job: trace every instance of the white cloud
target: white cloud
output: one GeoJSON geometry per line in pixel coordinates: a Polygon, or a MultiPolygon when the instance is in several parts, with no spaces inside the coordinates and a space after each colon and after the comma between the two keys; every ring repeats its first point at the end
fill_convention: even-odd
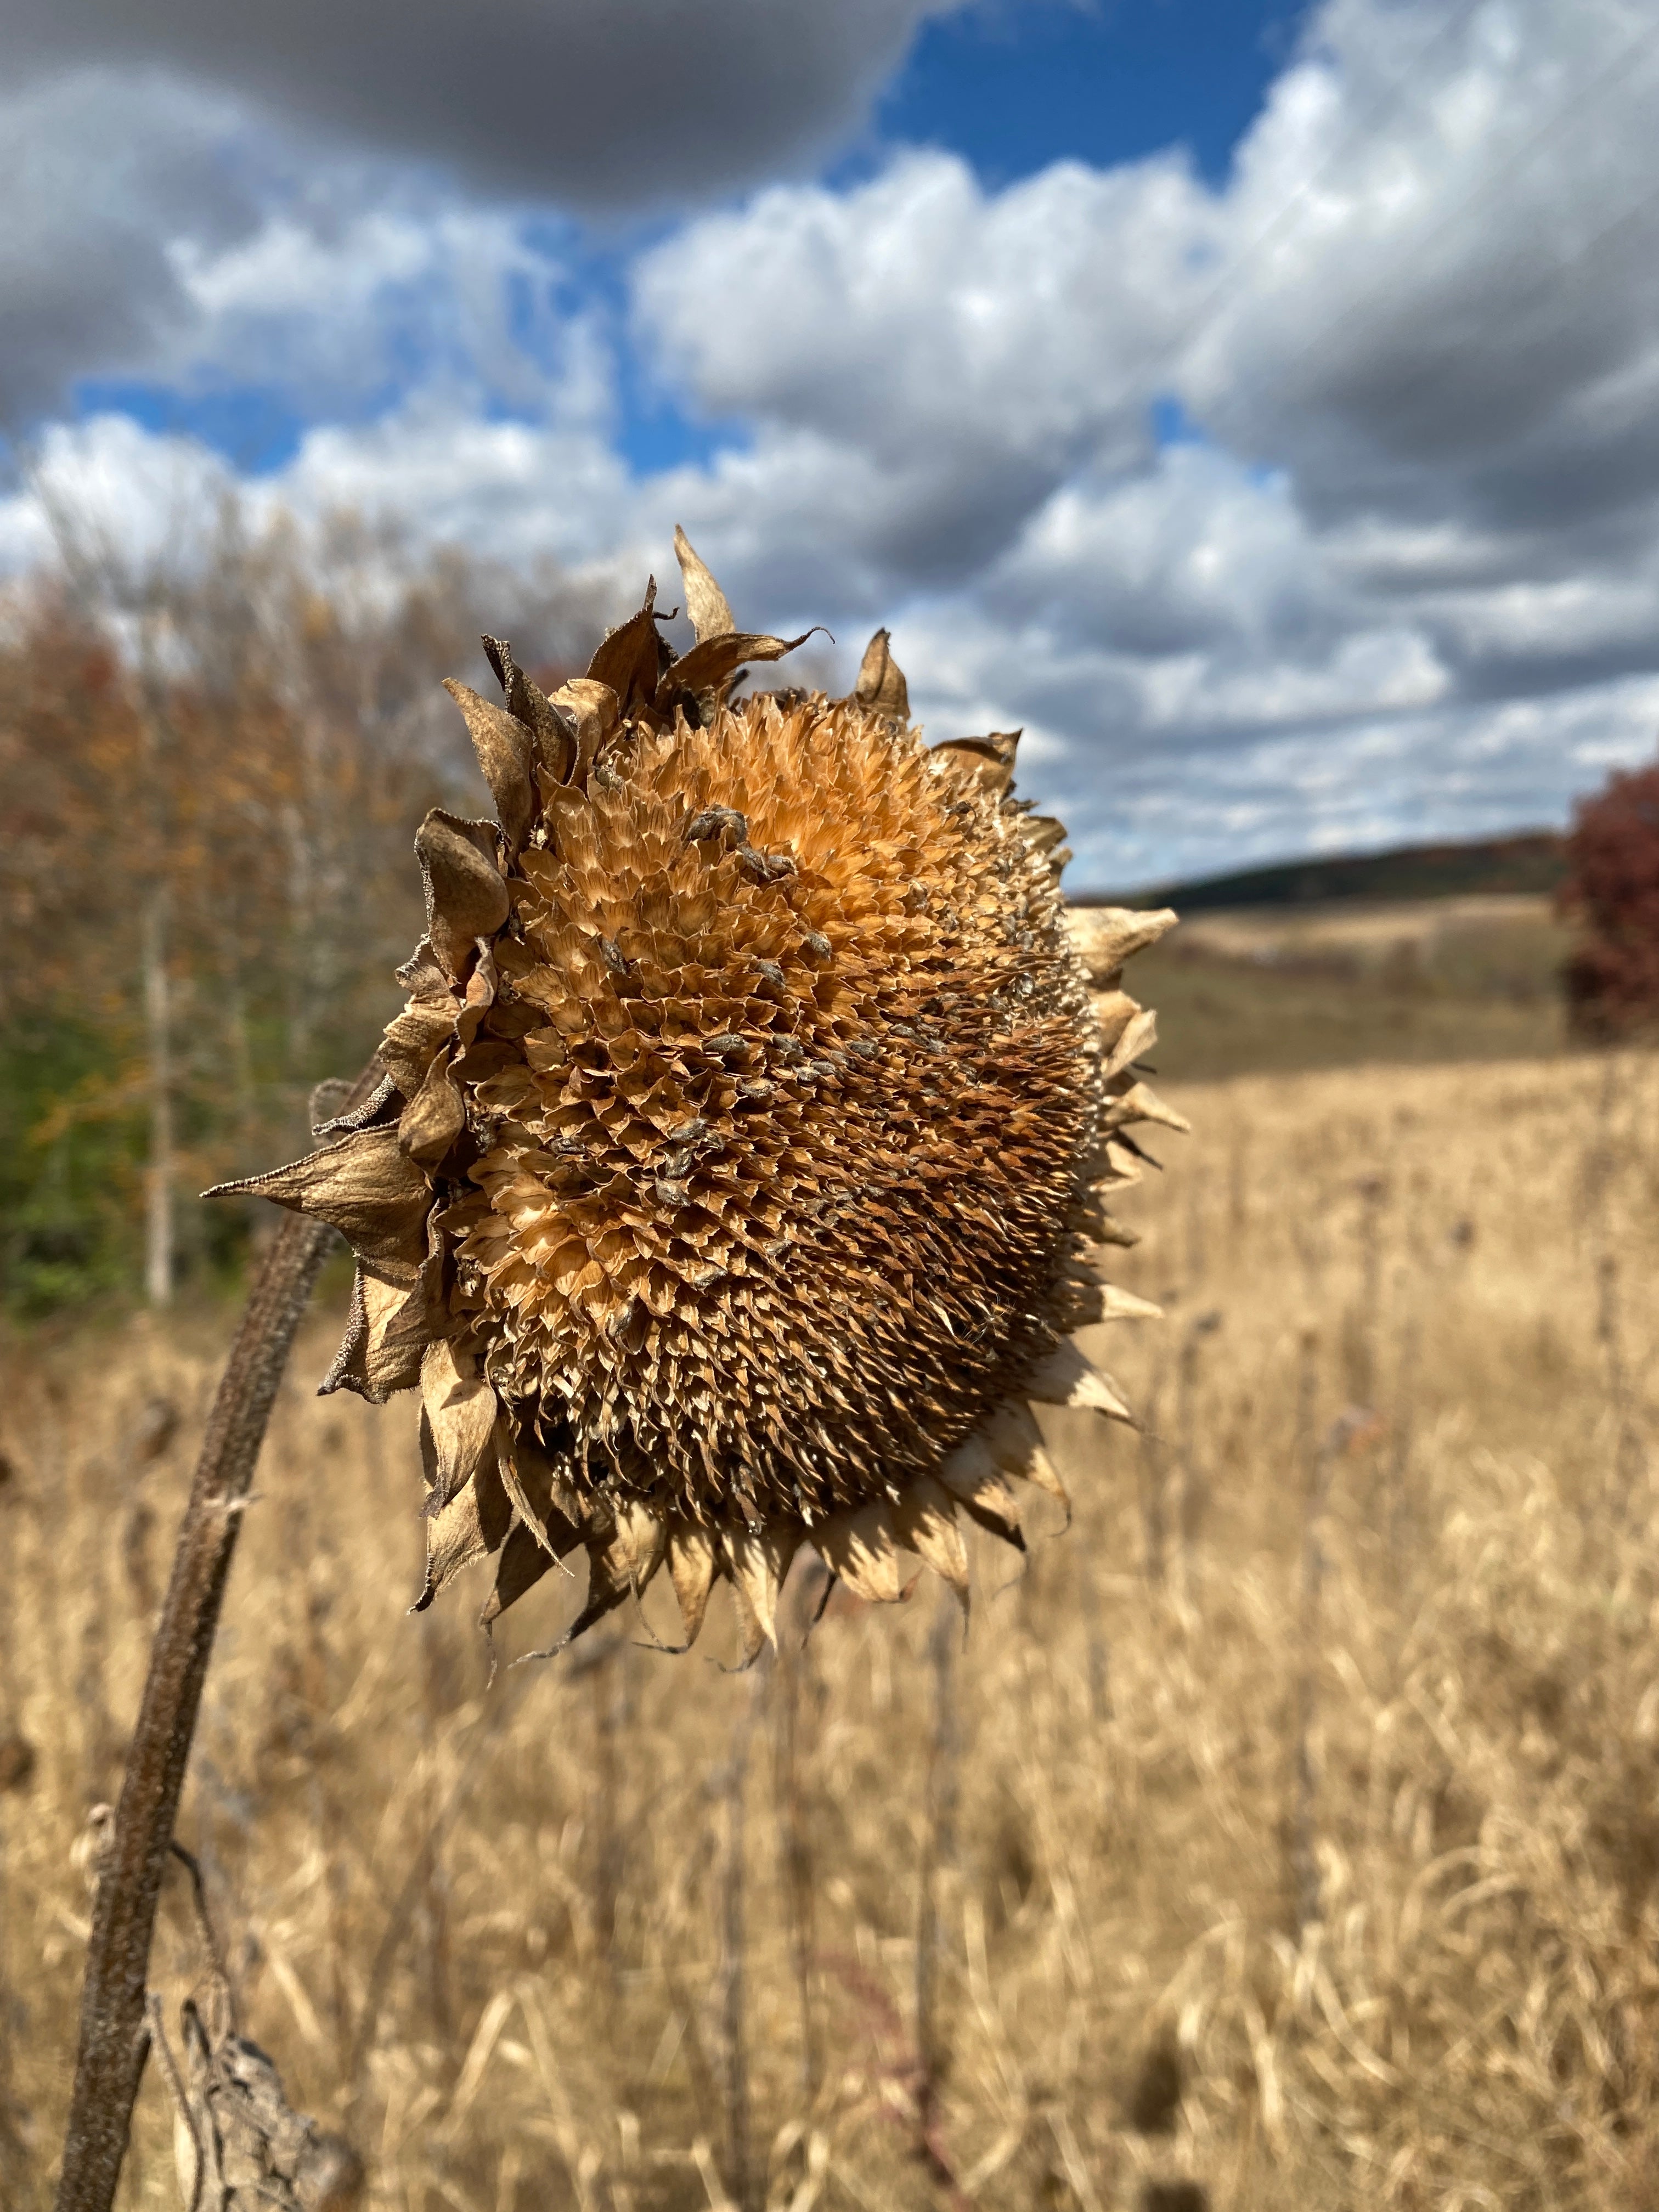
{"type": "Polygon", "coordinates": [[[1634,647],[1649,653],[1659,631],[1659,593],[1653,577],[1628,580],[1582,575],[1561,580],[1516,583],[1495,590],[1462,594],[1444,603],[1441,625],[1455,639],[1466,660],[1478,665],[1489,660],[1544,660],[1596,656],[1634,647]]]}
{"type": "Polygon", "coordinates": [[[120,596],[121,580],[141,577],[147,569],[188,564],[206,541],[221,501],[236,492],[234,477],[223,462],[193,440],[155,435],[123,415],[107,414],[79,426],[54,425],[43,436],[29,483],[0,502],[0,559],[10,568],[49,560],[67,546],[105,568],[120,596]]]}
{"type": "Polygon", "coordinates": [[[0,280],[8,304],[9,344],[0,364],[0,419],[15,431],[61,396],[71,380],[116,376],[189,394],[258,386],[312,419],[381,410],[411,384],[469,386],[479,400],[532,413],[580,407],[596,419],[614,409],[614,373],[599,314],[572,295],[572,224],[516,209],[460,202],[419,177],[381,165],[309,158],[278,134],[246,129],[234,108],[153,80],[128,89],[105,70],[0,100],[0,176],[12,218],[0,240],[0,280]]]}
{"type": "Polygon", "coordinates": [[[608,425],[614,412],[614,372],[599,316],[569,301],[568,270],[540,228],[534,245],[524,219],[512,212],[460,206],[405,191],[400,203],[353,179],[341,182],[333,198],[277,207],[258,229],[220,249],[185,238],[174,242],[168,255],[180,289],[194,313],[187,339],[155,370],[183,384],[270,385],[312,416],[338,416],[398,395],[413,379],[426,389],[460,388],[533,413],[608,425]]]}
{"type": "Polygon", "coordinates": [[[1212,225],[1206,197],[1174,156],[1104,173],[1066,162],[995,195],[985,192],[962,161],[944,153],[913,153],[848,193],[817,186],[774,187],[738,211],[702,217],[643,259],[635,280],[640,330],[665,368],[709,416],[743,416],[774,435],[773,453],[812,467],[824,444],[876,473],[885,489],[870,506],[865,541],[894,574],[943,578],[969,573],[995,552],[1073,469],[1087,465],[1124,471],[1150,459],[1146,375],[1202,283],[1190,260],[1212,225]]]}
{"type": "Polygon", "coordinates": [[[466,408],[417,404],[364,429],[324,428],[313,431],[268,493],[313,522],[342,508],[376,520],[416,518],[428,541],[458,544],[487,557],[526,567],[544,557],[568,567],[616,567],[617,524],[627,517],[634,496],[626,471],[605,438],[580,427],[480,421],[466,408]]]}

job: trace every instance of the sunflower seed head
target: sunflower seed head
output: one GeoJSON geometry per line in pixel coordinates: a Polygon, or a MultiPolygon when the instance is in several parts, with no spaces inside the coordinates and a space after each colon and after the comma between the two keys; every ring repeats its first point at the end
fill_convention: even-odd
{"type": "MultiPolygon", "coordinates": [[[[654,593],[601,644],[586,675],[544,699],[498,641],[486,641],[507,706],[453,685],[498,810],[495,823],[431,814],[416,842],[428,896],[428,938],[402,972],[410,999],[386,1035],[372,1112],[333,1124],[320,1151],[241,1186],[338,1224],[360,1261],[349,1333],[325,1388],[421,1390],[429,1559],[422,1606],[470,1560],[498,1558],[491,1620],[580,1544],[590,1556],[589,1596],[570,1638],[636,1595],[665,1564],[691,1640],[717,1579],[732,1584],[746,1662],[773,1633],[777,1589],[803,1536],[860,1596],[902,1595],[912,1553],[967,1596],[961,1514],[1018,1543],[1018,1480],[1063,1494],[1024,1404],[1032,1396],[1127,1417],[1120,1393],[1065,1341],[1071,1328],[1145,1303],[1103,1297],[1086,1263],[1117,1231],[1098,1199],[1139,1170],[1132,1121],[1182,1126],[1138,1076],[1152,1020],[1117,990],[1098,1020],[1058,894],[1064,830],[1009,795],[1018,732],[923,746],[885,631],[871,641],[853,695],[730,697],[739,669],[800,643],[737,630],[722,594],[680,532],[677,540],[698,643],[678,659],[659,633],[654,593]]],[[[1116,964],[1150,934],[1127,923],[1111,946],[1116,964]]]]}

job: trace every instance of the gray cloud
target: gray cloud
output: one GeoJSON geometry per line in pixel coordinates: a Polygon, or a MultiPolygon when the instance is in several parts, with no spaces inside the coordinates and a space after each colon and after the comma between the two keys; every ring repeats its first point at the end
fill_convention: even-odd
{"type": "Polygon", "coordinates": [[[808,158],[857,127],[926,15],[948,12],[955,0],[283,0],[282,6],[231,6],[206,0],[11,0],[5,42],[12,76],[112,62],[165,66],[180,76],[266,103],[284,118],[315,120],[361,148],[441,166],[471,185],[519,200],[553,198],[569,206],[632,209],[665,199],[702,198],[808,158]]]}
{"type": "Polygon", "coordinates": [[[1346,519],[1361,507],[1410,520],[1455,512],[1499,532],[1567,526],[1659,493],[1659,195],[1655,190],[1651,120],[1659,88],[1659,23],[1648,0],[1494,0],[1458,19],[1435,0],[1332,0],[1308,59],[1285,77],[1242,154],[1231,210],[1245,260],[1182,366],[1182,384],[1206,422],[1236,450],[1294,466],[1301,501],[1320,520],[1346,519]],[[1263,252],[1249,248],[1295,193],[1304,184],[1291,221],[1263,252]],[[1382,111],[1380,126],[1357,127],[1373,106],[1382,111]]]}
{"type": "Polygon", "coordinates": [[[60,397],[65,377],[125,359],[152,358],[193,321],[195,311],[167,249],[175,237],[187,233],[209,248],[222,248],[250,231],[259,219],[256,196],[225,157],[234,120],[225,102],[155,80],[124,82],[113,71],[97,70],[52,81],[0,98],[0,201],[8,211],[0,235],[0,293],[6,307],[6,342],[0,361],[0,426],[15,428],[60,397]]]}

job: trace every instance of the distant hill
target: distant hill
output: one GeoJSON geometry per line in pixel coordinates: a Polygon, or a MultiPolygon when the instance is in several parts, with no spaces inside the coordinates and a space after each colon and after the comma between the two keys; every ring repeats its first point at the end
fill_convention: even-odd
{"type": "Polygon", "coordinates": [[[1323,902],[1412,901],[1479,893],[1547,894],[1554,890],[1565,873],[1565,841],[1559,833],[1540,830],[1472,842],[1411,845],[1370,854],[1322,856],[1279,863],[1190,882],[1161,884],[1129,893],[1072,896],[1074,906],[1121,904],[1141,909],[1171,905],[1188,914],[1215,909],[1323,902]]]}

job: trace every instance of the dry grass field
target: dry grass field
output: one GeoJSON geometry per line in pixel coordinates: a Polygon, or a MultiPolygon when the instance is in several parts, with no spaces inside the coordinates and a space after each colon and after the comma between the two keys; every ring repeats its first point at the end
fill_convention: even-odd
{"type": "MultiPolygon", "coordinates": [[[[1196,1127],[1124,1206],[1145,1235],[1121,1272],[1170,1317],[1114,1329],[1103,1355],[1147,1417],[1145,1436],[1045,1412],[1076,1515],[1041,1498],[1028,1561],[984,1547],[967,1639],[935,1584],[878,1613],[837,1598],[803,1641],[812,1584],[797,1583],[781,1657],[746,1677],[721,1671],[730,1631],[677,1660],[659,1609],[559,1659],[496,1674],[465,1599],[409,1619],[422,1553],[410,1417],[308,1395],[331,1348],[332,1313],[305,1337],[278,1410],[235,1571],[180,1831],[199,1856],[247,2031],[276,2057],[295,2102],[349,2134],[370,2167],[373,2205],[415,2212],[690,2212],[702,2206],[1179,2212],[1254,2207],[1634,2210],[1659,2197],[1659,1541],[1649,1431],[1659,1172],[1659,1060],[1558,1057],[1166,1083],[1196,1127]]],[[[87,1916],[85,1814],[114,1788],[173,1526],[228,1321],[16,1335],[0,1353],[1,1526],[9,1569],[0,1669],[0,2196],[20,2209],[46,2203],[64,2102],[87,1916]]],[[[169,2109],[152,2062],[123,2203],[175,2206],[169,2109]]],[[[173,2005],[203,1965],[181,1885],[164,1902],[156,1982],[173,2005]]],[[[550,1640],[580,1594],[552,1577],[504,1625],[502,1659],[550,1640]]]]}
{"type": "MultiPolygon", "coordinates": [[[[1244,1071],[1285,1072],[1346,1066],[1372,1058],[1399,1063],[1537,1056],[1561,1049],[1565,1041],[1560,972],[1573,940],[1547,898],[1520,895],[1486,895],[1373,904],[1349,902],[1200,912],[1135,964],[1133,989],[1160,1009],[1164,1073],[1202,1080],[1244,1071]]],[[[1083,908],[1074,918],[1086,939],[1091,913],[1083,908]]]]}

